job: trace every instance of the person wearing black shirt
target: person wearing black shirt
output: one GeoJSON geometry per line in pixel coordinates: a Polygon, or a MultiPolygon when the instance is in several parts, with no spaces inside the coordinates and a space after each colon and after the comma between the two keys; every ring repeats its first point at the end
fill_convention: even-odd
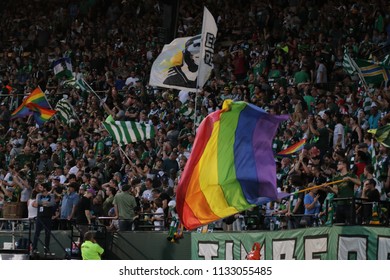
{"type": "MultiPolygon", "coordinates": [[[[368,200],[365,202],[379,202],[380,200],[380,194],[378,190],[376,188],[376,182],[375,180],[371,178],[364,181],[362,194],[361,198],[368,200]]],[[[363,223],[368,224],[370,219],[372,215],[372,203],[365,203],[363,202],[362,208],[363,210],[363,214],[362,212],[363,218],[363,223]]]]}
{"type": "Polygon", "coordinates": [[[81,239],[88,230],[89,225],[91,225],[92,216],[91,211],[92,203],[92,199],[96,194],[95,190],[93,188],[89,188],[81,198],[78,203],[76,209],[76,223],[80,231],[80,237],[81,239]]]}

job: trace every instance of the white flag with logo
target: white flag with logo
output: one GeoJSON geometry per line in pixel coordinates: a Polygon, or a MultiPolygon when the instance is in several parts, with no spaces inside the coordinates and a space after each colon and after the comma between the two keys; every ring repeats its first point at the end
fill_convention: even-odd
{"type": "Polygon", "coordinates": [[[203,87],[209,76],[213,67],[213,62],[214,46],[217,33],[217,27],[214,19],[210,12],[205,7],[202,30],[202,34],[191,37],[178,38],[174,40],[169,44],[164,46],[163,50],[154,62],[151,71],[149,83],[151,86],[155,86],[167,88],[172,88],[180,90],[185,90],[191,92],[196,92],[197,88],[203,87]]]}

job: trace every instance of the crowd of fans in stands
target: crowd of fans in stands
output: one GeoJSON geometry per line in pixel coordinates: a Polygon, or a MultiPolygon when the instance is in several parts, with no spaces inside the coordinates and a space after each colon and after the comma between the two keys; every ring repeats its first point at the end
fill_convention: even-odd
{"type": "MultiPolygon", "coordinates": [[[[11,201],[25,202],[25,217],[34,217],[34,199],[45,187],[55,194],[56,204],[53,220],[55,228],[66,228],[61,221],[75,219],[80,223],[91,223],[96,217],[107,216],[131,219],[144,213],[157,212],[156,216],[141,218],[159,230],[167,227],[163,217],[169,217],[168,201],[175,199],[175,190],[192,148],[199,123],[210,113],[221,108],[225,99],[250,102],[273,114],[289,114],[291,119],[283,124],[275,137],[273,147],[275,154],[306,137],[307,143],[302,151],[290,157],[276,158],[279,190],[291,193],[312,183],[317,185],[344,177],[348,187],[334,186],[304,195],[298,195],[285,202],[270,203],[262,209],[256,208],[249,214],[261,217],[254,220],[244,219],[245,228],[266,228],[273,221],[272,214],[288,217],[284,226],[290,228],[311,225],[313,220],[302,222],[301,216],[321,213],[328,193],[333,193],[337,197],[352,197],[386,201],[390,197],[389,149],[373,140],[368,130],[388,124],[390,93],[385,83],[364,86],[358,77],[348,75],[343,68],[344,51],[356,58],[375,59],[390,45],[390,4],[386,1],[326,1],[306,0],[252,1],[200,1],[180,0],[176,36],[194,36],[201,31],[203,5],[207,6],[216,19],[218,30],[213,73],[205,86],[198,94],[149,86],[148,82],[152,64],[164,45],[160,37],[164,1],[106,1],[102,0],[64,1],[21,1],[3,1],[0,40],[1,105],[0,110],[0,153],[1,205],[11,201]],[[10,115],[30,92],[40,86],[53,106],[62,98],[69,100],[77,113],[77,117],[67,125],[55,117],[38,128],[31,118],[11,120],[10,115]],[[119,147],[101,124],[110,113],[115,120],[127,120],[153,124],[157,132],[155,138],[119,147]],[[95,92],[68,87],[54,76],[52,62],[64,56],[71,58],[74,76],[87,82],[95,92]],[[135,204],[123,205],[127,191],[135,200],[135,204]],[[135,213],[122,216],[123,207],[131,207],[135,213]],[[372,185],[379,191],[378,197],[373,195],[372,185]],[[89,206],[82,197],[88,197],[89,206]],[[260,213],[266,217],[263,223],[260,213]]],[[[223,229],[244,229],[241,217],[248,217],[248,213],[242,213],[224,220],[223,229]]],[[[131,226],[114,222],[109,227],[131,229],[131,226]]],[[[335,221],[352,223],[351,217],[340,217],[335,221]]],[[[338,202],[339,213],[345,205],[338,202]]]]}

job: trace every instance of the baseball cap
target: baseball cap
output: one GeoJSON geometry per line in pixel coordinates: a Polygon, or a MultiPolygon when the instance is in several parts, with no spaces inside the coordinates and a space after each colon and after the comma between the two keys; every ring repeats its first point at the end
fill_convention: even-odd
{"type": "Polygon", "coordinates": [[[119,177],[120,181],[122,178],[122,174],[119,172],[115,172],[114,175],[115,176],[119,177]]]}
{"type": "Polygon", "coordinates": [[[96,195],[96,191],[92,188],[89,188],[87,191],[87,193],[91,193],[94,197],[96,195]]]}

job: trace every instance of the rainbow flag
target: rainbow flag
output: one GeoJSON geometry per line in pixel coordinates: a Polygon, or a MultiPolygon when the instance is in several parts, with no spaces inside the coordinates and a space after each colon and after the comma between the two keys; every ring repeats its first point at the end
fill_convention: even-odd
{"type": "Polygon", "coordinates": [[[24,100],[25,105],[32,103],[36,104],[43,108],[50,108],[50,106],[47,100],[43,91],[38,87],[39,88],[34,89],[28,97],[24,100]]]}
{"type": "Polygon", "coordinates": [[[278,153],[277,155],[282,156],[287,156],[299,151],[303,149],[305,144],[306,144],[306,140],[305,138],[287,148],[278,153]]]}
{"type": "Polygon", "coordinates": [[[56,111],[50,109],[50,105],[41,89],[39,88],[34,89],[31,93],[27,98],[23,100],[22,104],[11,114],[11,119],[18,118],[22,118],[33,114],[36,121],[38,125],[41,125],[55,114],[56,111]]]}
{"type": "Polygon", "coordinates": [[[11,119],[18,118],[22,118],[32,114],[33,113],[29,108],[28,104],[35,104],[41,107],[41,108],[45,108],[49,109],[50,105],[47,100],[44,93],[42,91],[39,87],[35,89],[31,92],[31,93],[27,98],[23,100],[22,104],[11,114],[11,119]]]}
{"type": "Polygon", "coordinates": [[[272,141],[280,122],[286,120],[289,116],[274,116],[255,106],[244,102],[232,102],[232,100],[225,100],[222,110],[215,111],[206,117],[199,126],[191,155],[187,163],[178,186],[176,200],[176,206],[180,219],[186,228],[190,230],[245,210],[260,204],[265,200],[274,199],[278,197],[276,185],[276,168],[272,148],[272,141]]]}
{"type": "Polygon", "coordinates": [[[26,105],[25,107],[24,101],[11,115],[11,119],[18,118],[23,118],[32,114],[33,112],[29,110],[29,109],[26,105]]]}
{"type": "Polygon", "coordinates": [[[35,122],[40,126],[45,122],[49,120],[50,118],[56,114],[56,111],[51,109],[45,108],[42,107],[36,104],[29,104],[28,106],[31,111],[33,111],[35,122]]]}

